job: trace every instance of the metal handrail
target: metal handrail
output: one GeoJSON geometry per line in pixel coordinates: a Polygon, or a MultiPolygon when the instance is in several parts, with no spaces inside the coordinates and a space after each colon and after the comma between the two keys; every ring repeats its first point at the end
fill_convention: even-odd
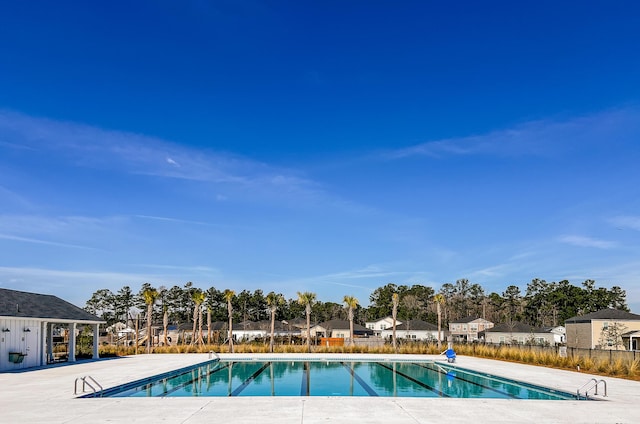
{"type": "Polygon", "coordinates": [[[215,351],[211,350],[207,353],[209,354],[209,359],[212,359],[214,355],[219,362],[220,358],[219,356],[215,351]]]}
{"type": "Polygon", "coordinates": [[[585,388],[584,393],[585,400],[589,398],[588,394],[589,390],[594,389],[595,387],[594,395],[598,395],[598,387],[601,382],[604,387],[604,397],[607,397],[607,385],[604,379],[597,380],[596,378],[592,378],[577,390],[577,396],[580,400],[580,390],[585,388]]]}
{"type": "Polygon", "coordinates": [[[82,381],[82,393],[86,393],[86,386],[88,386],[92,389],[94,396],[97,392],[96,387],[95,388],[93,384],[95,384],[102,392],[103,388],[91,375],[87,375],[85,376],[76,378],[74,384],[74,395],[77,395],[77,384],[79,380],[82,381]],[[88,382],[87,379],[91,379],[88,382]]]}
{"type": "Polygon", "coordinates": [[[596,385],[594,395],[598,395],[598,393],[597,391],[599,383],[603,383],[604,389],[604,397],[607,397],[607,385],[605,380],[604,379],[600,379],[596,385]]]}
{"type": "MultiPolygon", "coordinates": [[[[94,394],[96,391],[92,384],[86,381],[88,379],[90,379],[93,383],[99,387],[100,391],[104,390],[103,389],[103,388],[92,376],[88,375],[84,377],[83,382],[83,383],[88,385],[94,390],[94,394]]],[[[83,390],[84,392],[84,387],[83,390]]]]}
{"type": "Polygon", "coordinates": [[[78,380],[81,380],[82,378],[83,377],[79,377],[75,379],[74,386],[74,395],[77,395],[77,384],[78,380]]]}

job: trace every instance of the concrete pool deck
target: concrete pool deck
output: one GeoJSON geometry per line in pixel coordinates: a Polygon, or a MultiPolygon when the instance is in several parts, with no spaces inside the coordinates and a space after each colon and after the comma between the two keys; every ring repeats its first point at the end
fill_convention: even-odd
{"type": "MultiPolygon", "coordinates": [[[[339,422],[360,423],[570,423],[640,423],[640,382],[606,377],[608,396],[601,401],[563,401],[488,399],[349,397],[257,397],[131,398],[112,398],[78,399],[73,395],[75,378],[90,375],[106,388],[209,360],[208,354],[157,354],[98,360],[0,374],[0,423],[154,423],[161,422],[194,424],[199,423],[259,423],[263,424],[339,422]]],[[[455,365],[573,393],[591,378],[604,378],[587,374],[471,357],[459,356],[455,365]]],[[[312,354],[313,359],[337,357],[358,359],[381,358],[394,359],[395,355],[312,354]]],[[[397,355],[399,359],[430,359],[443,360],[443,356],[415,355],[397,355]]],[[[259,354],[221,354],[221,359],[245,358],[259,354]]],[[[268,357],[305,357],[299,354],[279,354],[268,357]]]]}

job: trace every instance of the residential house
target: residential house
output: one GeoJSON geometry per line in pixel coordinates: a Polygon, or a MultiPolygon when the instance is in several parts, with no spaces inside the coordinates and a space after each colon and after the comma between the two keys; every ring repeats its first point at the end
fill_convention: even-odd
{"type": "Polygon", "coordinates": [[[626,349],[633,350],[638,348],[638,336],[634,333],[640,331],[640,315],[616,309],[604,309],[595,312],[579,316],[573,317],[565,321],[566,332],[567,336],[567,347],[575,348],[594,349],[598,348],[605,349],[626,349]]]}
{"type": "MultiPolygon", "coordinates": [[[[383,331],[388,329],[392,329],[393,325],[393,318],[390,316],[388,316],[375,321],[369,321],[365,323],[367,329],[372,330],[374,336],[381,337],[383,331]]],[[[396,319],[396,327],[402,323],[402,321],[396,319]]]]}
{"type": "MultiPolygon", "coordinates": [[[[347,339],[350,338],[350,324],[348,320],[340,320],[337,319],[333,320],[329,320],[313,326],[310,330],[310,336],[318,338],[322,337],[335,338],[343,338],[347,339]]],[[[353,324],[354,330],[354,338],[359,337],[369,337],[373,335],[373,330],[365,328],[364,326],[355,323],[353,324]]]]}
{"type": "MultiPolygon", "coordinates": [[[[257,339],[263,339],[271,336],[271,321],[269,320],[257,321],[259,322],[247,321],[238,323],[233,325],[233,336],[235,340],[242,341],[251,341],[257,339]]],[[[274,321],[274,337],[287,337],[294,334],[298,337],[300,334],[300,330],[296,328],[290,328],[288,322],[284,321],[274,321]]]]}
{"type": "Polygon", "coordinates": [[[566,343],[566,332],[565,327],[561,326],[536,328],[524,323],[516,322],[498,324],[491,328],[484,331],[479,334],[480,339],[484,338],[485,343],[504,344],[532,344],[554,346],[566,343]]]}
{"type": "MultiPolygon", "coordinates": [[[[420,320],[408,320],[396,326],[396,337],[399,339],[415,340],[430,341],[437,341],[438,337],[438,330],[437,325],[420,320]]],[[[381,336],[386,339],[391,338],[393,332],[392,327],[381,331],[381,336]]],[[[446,331],[441,328],[441,340],[446,340],[446,331]]]]}
{"type": "Polygon", "coordinates": [[[82,309],[53,295],[39,294],[6,289],[0,289],[0,371],[6,371],[45,365],[59,359],[54,354],[54,332],[62,328],[68,337],[59,337],[62,341],[66,360],[73,363],[76,359],[76,339],[79,325],[91,325],[93,337],[92,357],[98,358],[99,334],[99,325],[104,321],[82,309]]]}
{"type": "Polygon", "coordinates": [[[493,327],[494,323],[482,318],[480,318],[473,316],[449,322],[449,332],[453,341],[463,341],[470,342],[479,340],[479,333],[484,331],[493,327]]]}

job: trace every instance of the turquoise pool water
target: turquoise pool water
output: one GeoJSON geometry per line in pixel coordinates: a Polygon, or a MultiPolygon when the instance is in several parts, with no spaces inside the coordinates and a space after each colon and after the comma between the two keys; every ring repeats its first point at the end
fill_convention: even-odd
{"type": "Polygon", "coordinates": [[[99,392],[97,396],[113,397],[256,396],[361,396],[416,397],[494,398],[561,400],[575,400],[575,395],[474,371],[447,364],[431,361],[394,362],[390,361],[279,361],[236,360],[232,361],[212,361],[198,366],[186,368],[99,392]]]}

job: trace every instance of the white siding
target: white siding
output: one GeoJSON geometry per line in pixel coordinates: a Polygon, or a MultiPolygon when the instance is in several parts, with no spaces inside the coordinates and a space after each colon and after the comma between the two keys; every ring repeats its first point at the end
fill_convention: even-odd
{"type": "Polygon", "coordinates": [[[16,319],[0,319],[0,371],[7,371],[37,366],[41,365],[43,356],[41,340],[41,321],[36,320],[16,319]],[[14,363],[9,361],[9,353],[19,353],[25,355],[21,363],[14,363]]]}
{"type": "MultiPolygon", "coordinates": [[[[416,340],[437,340],[438,334],[437,330],[433,331],[423,330],[396,330],[396,338],[402,338],[416,340]]],[[[381,337],[386,338],[392,337],[393,331],[390,329],[382,331],[381,337]]],[[[441,334],[443,341],[445,338],[444,331],[442,331],[441,334]]]]}

